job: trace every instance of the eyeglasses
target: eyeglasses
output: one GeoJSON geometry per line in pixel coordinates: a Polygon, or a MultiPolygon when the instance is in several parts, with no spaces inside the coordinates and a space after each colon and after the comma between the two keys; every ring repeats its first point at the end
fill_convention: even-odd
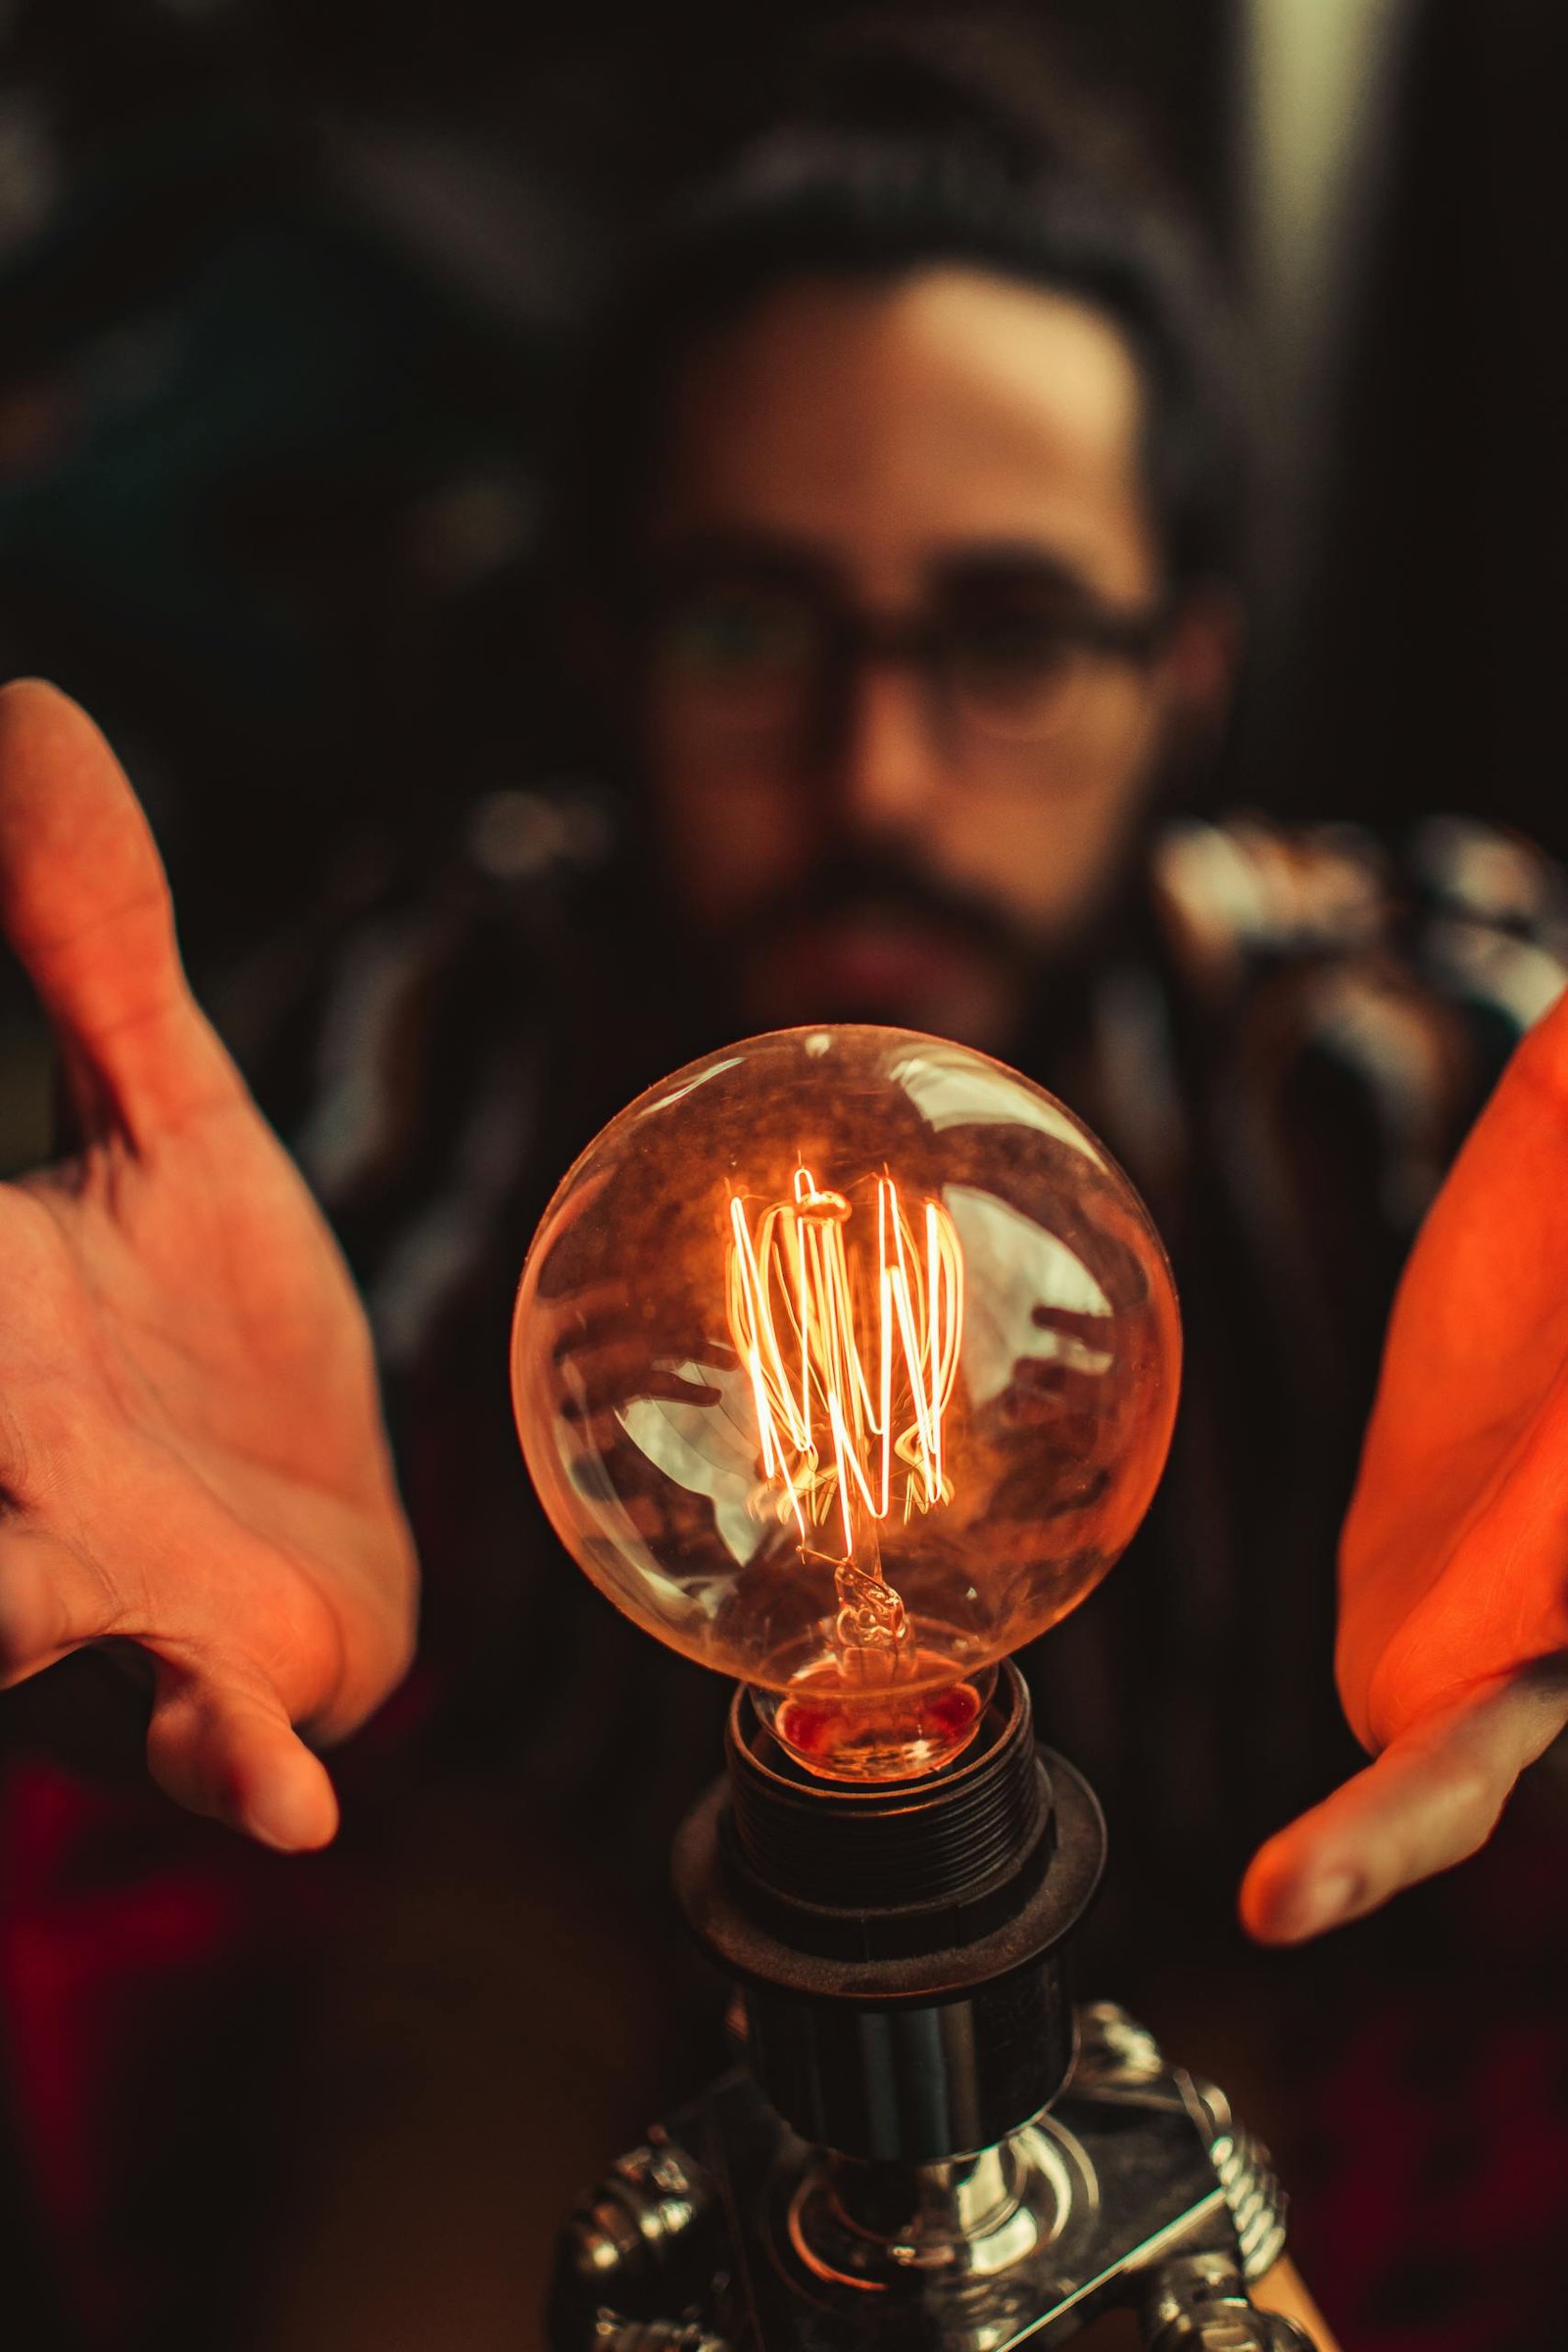
{"type": "Polygon", "coordinates": [[[838,597],[795,583],[741,575],[713,577],[669,591],[655,605],[647,640],[650,675],[666,708],[688,734],[716,744],[820,740],[844,722],[858,681],[873,663],[909,668],[922,683],[934,719],[950,744],[1034,747],[1047,743],[1070,723],[1084,689],[1106,662],[1148,665],[1169,626],[1165,608],[1131,611],[1102,607],[1032,578],[964,579],[940,587],[926,612],[903,621],[858,612],[838,597]]]}

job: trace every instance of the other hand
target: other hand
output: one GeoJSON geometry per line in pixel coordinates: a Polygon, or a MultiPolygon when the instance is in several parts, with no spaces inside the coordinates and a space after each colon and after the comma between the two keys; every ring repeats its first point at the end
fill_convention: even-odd
{"type": "Polygon", "coordinates": [[[1262,1847],[1242,1887],[1243,1921],[1263,1940],[1296,1941],[1373,1909],[1400,1889],[1466,1857],[1485,1841],[1519,1775],[1568,1724],[1568,998],[1521,1043],[1426,1219],[1396,1298],[1377,1398],[1342,1544],[1338,1680],[1349,1722],[1376,1761],[1262,1847]]]}

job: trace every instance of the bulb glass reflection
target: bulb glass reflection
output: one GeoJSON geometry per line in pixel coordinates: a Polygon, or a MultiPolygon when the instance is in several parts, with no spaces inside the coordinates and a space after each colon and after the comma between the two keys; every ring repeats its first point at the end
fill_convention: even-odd
{"type": "Polygon", "coordinates": [[[558,1534],[587,1574],[626,1614],[675,1649],[756,1687],[779,1740],[808,1769],[836,1778],[898,1780],[958,1752],[978,1721],[996,1662],[1063,1617],[1111,1565],[1143,1517],[1163,1463],[1176,1402],[1181,1338],[1164,1250],[1140,1200],[1101,1145],[1055,1098],[975,1051],[906,1031],[838,1026],[753,1038],[673,1074],[615,1117],[569,1170],[544,1216],[523,1270],[513,1333],[513,1394],[525,1459],[558,1534]]]}

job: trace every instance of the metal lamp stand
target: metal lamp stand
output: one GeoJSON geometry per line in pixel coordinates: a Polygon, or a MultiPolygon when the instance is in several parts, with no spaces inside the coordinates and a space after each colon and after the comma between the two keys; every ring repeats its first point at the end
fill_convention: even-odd
{"type": "Polygon", "coordinates": [[[1105,1830],[1092,1790],[1070,1764],[1034,1744],[1026,1686],[1009,1663],[973,1743],[947,1769],[894,1786],[816,1781],[780,1751],[744,1689],[731,1711],[726,1779],[696,1807],[675,1841],[675,1884],[698,1938],[740,1987],[744,2059],[612,2169],[564,2231],[549,2316],[554,2352],[1004,2352],[1060,2344],[1107,2308],[1132,2308],[1153,2352],[1312,2352],[1301,2327],[1252,2306],[1249,2289],[1284,2250],[1283,2201],[1262,2150],[1235,2124],[1222,2093],[1167,2063],[1149,2034],[1112,2004],[1071,2004],[1070,1944],[1102,1875],[1105,1830]]]}

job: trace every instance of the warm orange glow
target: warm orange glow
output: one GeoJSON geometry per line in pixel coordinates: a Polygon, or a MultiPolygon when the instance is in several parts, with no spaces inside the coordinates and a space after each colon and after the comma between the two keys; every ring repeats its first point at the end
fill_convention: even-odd
{"type": "Polygon", "coordinates": [[[753,1230],[741,1198],[730,1200],[732,1238],[727,1254],[727,1311],[732,1339],[748,1371],[756,1407],[762,1469],[781,1519],[793,1516],[804,1547],[833,1562],[840,1604],[836,1630],[841,1652],[901,1653],[910,1637],[903,1602],[882,1575],[875,1529],[897,1501],[905,1521],[945,1501],[952,1491],[944,1468],[943,1423],[956,1374],[962,1328],[962,1255],[951,1217],[937,1201],[927,1200],[916,1228],[886,1174],[876,1181],[876,1254],[872,1273],[849,1248],[852,1203],[800,1166],[790,1199],[765,1207],[753,1230]],[[823,1540],[836,1519],[835,1548],[823,1540]]]}
{"type": "Polygon", "coordinates": [[[751,1685],[785,1768],[845,1781],[894,1784],[950,1763],[977,1733],[996,1662],[1051,1628],[1090,1591],[1126,1544],[1152,1494],[1170,1435],[1181,1353],[1177,1303],[1157,1235],[1123,1175],[1068,1108],[1017,1073],[946,1040],[855,1024],[782,1031],[725,1048],[672,1074],[619,1113],[573,1165],[545,1213],[521,1279],[513,1335],[513,1392],[524,1452],[553,1526],[587,1576],[628,1618],[677,1652],[751,1685]]]}

